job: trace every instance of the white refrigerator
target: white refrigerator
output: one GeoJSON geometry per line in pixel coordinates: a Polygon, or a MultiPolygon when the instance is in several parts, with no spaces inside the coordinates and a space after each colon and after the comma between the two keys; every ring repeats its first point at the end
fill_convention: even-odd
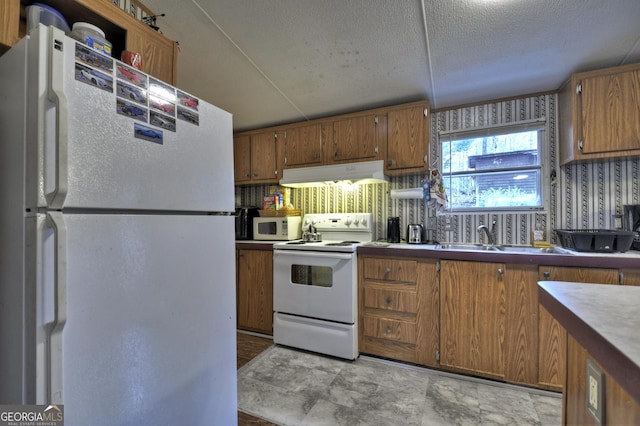
{"type": "Polygon", "coordinates": [[[231,425],[237,423],[234,209],[232,118],[229,113],[77,43],[56,28],[40,25],[0,58],[0,404],[63,404],[65,425],[231,425]]]}

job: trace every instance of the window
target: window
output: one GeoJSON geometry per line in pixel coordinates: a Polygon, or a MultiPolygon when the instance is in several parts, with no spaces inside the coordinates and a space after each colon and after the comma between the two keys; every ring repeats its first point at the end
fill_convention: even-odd
{"type": "Polygon", "coordinates": [[[543,197],[543,188],[542,151],[544,136],[544,123],[537,121],[507,126],[479,129],[461,132],[441,132],[440,137],[443,181],[449,202],[448,210],[459,212],[463,211],[500,210],[542,210],[544,206],[543,197]]]}

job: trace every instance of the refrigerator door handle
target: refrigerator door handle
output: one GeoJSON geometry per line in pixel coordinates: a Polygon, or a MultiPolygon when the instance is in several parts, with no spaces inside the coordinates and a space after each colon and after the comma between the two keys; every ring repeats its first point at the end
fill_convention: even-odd
{"type": "Polygon", "coordinates": [[[45,393],[48,403],[59,404],[63,403],[63,376],[62,372],[63,364],[63,338],[62,333],[67,317],[67,283],[66,228],[62,213],[58,212],[49,212],[47,216],[46,225],[53,230],[53,245],[45,245],[45,250],[53,251],[44,255],[52,256],[54,272],[52,280],[43,284],[49,288],[43,289],[43,293],[49,297],[43,301],[46,309],[52,309],[52,321],[44,325],[48,335],[48,341],[45,358],[45,383],[45,393]]]}
{"type": "Polygon", "coordinates": [[[50,44],[48,51],[49,60],[48,77],[48,87],[47,96],[49,101],[53,102],[55,110],[55,120],[47,120],[45,126],[45,188],[53,188],[45,194],[49,208],[62,209],[68,188],[67,164],[68,116],[67,100],[64,90],[64,78],[66,71],[64,57],[64,32],[53,26],[49,26],[50,44]],[[49,124],[53,129],[46,129],[49,124]],[[53,137],[53,142],[49,139],[53,137]]]}

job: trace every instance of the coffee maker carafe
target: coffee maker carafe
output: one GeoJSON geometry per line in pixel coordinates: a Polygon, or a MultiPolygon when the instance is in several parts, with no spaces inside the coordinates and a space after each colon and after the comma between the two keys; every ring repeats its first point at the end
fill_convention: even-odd
{"type": "Polygon", "coordinates": [[[387,236],[387,242],[392,243],[400,243],[400,217],[388,217],[387,236]]]}
{"type": "Polygon", "coordinates": [[[640,205],[624,205],[624,216],[623,229],[627,231],[632,231],[637,233],[632,244],[631,248],[634,250],[640,250],[640,205]]]}

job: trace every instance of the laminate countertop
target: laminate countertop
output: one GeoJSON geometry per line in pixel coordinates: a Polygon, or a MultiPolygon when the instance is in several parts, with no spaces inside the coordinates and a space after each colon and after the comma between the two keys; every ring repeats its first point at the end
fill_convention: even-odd
{"type": "Polygon", "coordinates": [[[640,313],[638,309],[640,305],[640,286],[623,286],[553,281],[539,281],[539,301],[558,321],[635,400],[640,404],[640,313]]]}
{"type": "MultiPolygon", "coordinates": [[[[420,258],[429,258],[476,261],[555,266],[567,266],[597,268],[628,268],[633,269],[640,268],[640,251],[629,250],[623,253],[597,253],[581,252],[564,249],[565,253],[521,253],[494,251],[451,249],[444,249],[436,244],[423,244],[389,243],[377,241],[358,246],[357,254],[420,258]]],[[[446,245],[453,244],[465,244],[463,243],[442,243],[446,245]]]]}

